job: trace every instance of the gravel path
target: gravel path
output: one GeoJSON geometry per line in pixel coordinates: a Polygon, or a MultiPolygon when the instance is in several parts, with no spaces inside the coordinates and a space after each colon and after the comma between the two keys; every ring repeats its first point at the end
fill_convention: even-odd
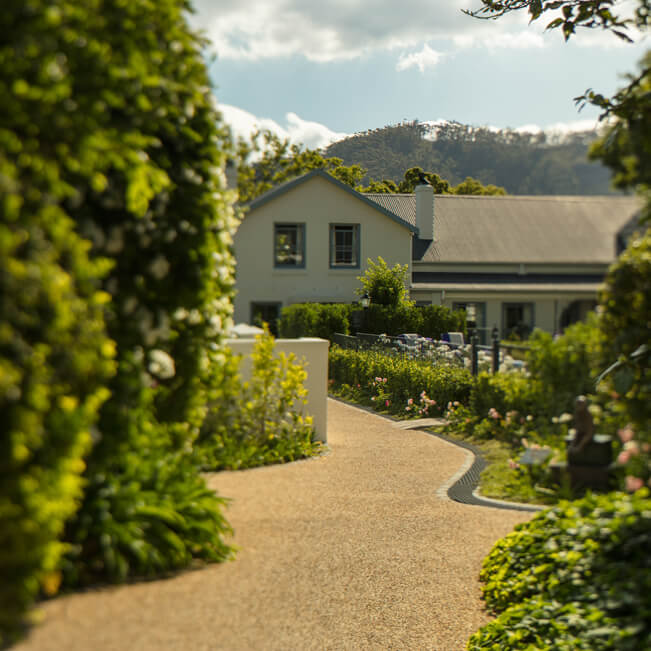
{"type": "Polygon", "coordinates": [[[122,650],[136,651],[388,649],[457,651],[465,648],[467,637],[485,622],[477,576],[483,559],[495,541],[533,514],[464,505],[448,500],[440,490],[467,460],[468,452],[422,432],[398,430],[390,420],[329,399],[329,455],[292,464],[210,476],[210,484],[221,494],[234,498],[226,514],[235,531],[234,543],[241,548],[235,561],[182,573],[170,579],[85,592],[52,600],[43,606],[43,621],[15,651],[122,650]]]}

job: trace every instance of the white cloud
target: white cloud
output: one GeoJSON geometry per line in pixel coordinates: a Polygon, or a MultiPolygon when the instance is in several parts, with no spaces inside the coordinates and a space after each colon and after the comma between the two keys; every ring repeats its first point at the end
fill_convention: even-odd
{"type": "Polygon", "coordinates": [[[310,149],[322,148],[337,140],[346,138],[349,134],[336,132],[321,123],[302,119],[295,112],[288,112],[285,117],[287,122],[283,125],[269,118],[260,118],[240,108],[225,104],[219,104],[219,108],[224,118],[225,123],[229,126],[236,137],[249,138],[252,133],[259,129],[272,131],[283,139],[289,139],[292,144],[301,144],[310,149]]]}
{"type": "Polygon", "coordinates": [[[426,68],[427,68],[436,66],[441,59],[443,54],[432,49],[426,44],[424,44],[420,52],[416,52],[401,55],[396,66],[396,70],[402,71],[412,67],[417,67],[423,74],[426,68]]]}
{"type": "Polygon", "coordinates": [[[399,4],[392,0],[330,0],[326,2],[295,0],[194,0],[198,11],[192,22],[197,27],[203,29],[212,42],[218,57],[223,59],[258,60],[298,55],[312,61],[323,62],[354,59],[380,51],[417,48],[437,38],[456,46],[463,40],[481,44],[483,35],[497,43],[503,33],[508,34],[502,46],[524,47],[536,40],[519,36],[527,22],[525,14],[513,14],[496,22],[476,20],[461,12],[479,0],[402,0],[399,4]]]}

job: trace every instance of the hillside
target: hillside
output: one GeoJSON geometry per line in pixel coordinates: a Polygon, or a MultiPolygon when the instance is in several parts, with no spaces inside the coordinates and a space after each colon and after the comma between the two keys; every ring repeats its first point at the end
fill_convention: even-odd
{"type": "Polygon", "coordinates": [[[469,176],[487,184],[502,186],[511,194],[545,194],[578,195],[613,194],[610,184],[610,171],[600,163],[587,161],[587,152],[590,144],[597,136],[596,132],[578,132],[560,138],[541,133],[536,134],[469,126],[454,122],[431,124],[414,121],[363,132],[332,144],[325,151],[325,156],[342,158],[345,165],[356,163],[368,170],[368,177],[378,180],[389,179],[400,181],[408,168],[418,166],[427,171],[435,172],[453,184],[458,184],[469,176]]]}

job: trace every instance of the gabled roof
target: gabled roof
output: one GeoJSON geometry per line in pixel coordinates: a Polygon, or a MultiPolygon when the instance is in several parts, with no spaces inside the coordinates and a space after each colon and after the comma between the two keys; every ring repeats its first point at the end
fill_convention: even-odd
{"type": "MultiPolygon", "coordinates": [[[[617,234],[642,207],[637,197],[605,196],[476,196],[434,195],[434,240],[413,239],[413,262],[476,263],[564,263],[609,264],[615,259],[617,234]]],[[[395,194],[367,194],[368,198],[415,225],[415,195],[395,194]]]]}
{"type": "Polygon", "coordinates": [[[415,225],[415,219],[408,221],[404,219],[390,209],[368,198],[368,195],[360,193],[349,186],[343,183],[322,169],[315,169],[308,173],[278,186],[274,188],[253,200],[247,206],[249,213],[257,209],[276,198],[292,190],[298,186],[316,177],[322,178],[355,197],[366,204],[370,207],[403,226],[413,233],[417,233],[417,229],[415,225]]]}

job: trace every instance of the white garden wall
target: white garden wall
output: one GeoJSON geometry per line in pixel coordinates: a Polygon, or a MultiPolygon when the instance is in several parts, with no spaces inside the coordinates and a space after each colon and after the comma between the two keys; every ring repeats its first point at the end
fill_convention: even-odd
{"type": "MultiPolygon", "coordinates": [[[[298,361],[303,361],[306,365],[307,378],[305,384],[308,393],[307,402],[301,413],[312,417],[315,430],[316,439],[323,442],[327,442],[327,396],[328,354],[329,342],[323,339],[313,338],[302,338],[298,339],[275,339],[275,353],[283,352],[287,354],[294,353],[298,361]]],[[[242,356],[241,373],[244,380],[249,380],[251,372],[251,354],[256,339],[238,339],[227,339],[227,346],[236,354],[242,356]]]]}

